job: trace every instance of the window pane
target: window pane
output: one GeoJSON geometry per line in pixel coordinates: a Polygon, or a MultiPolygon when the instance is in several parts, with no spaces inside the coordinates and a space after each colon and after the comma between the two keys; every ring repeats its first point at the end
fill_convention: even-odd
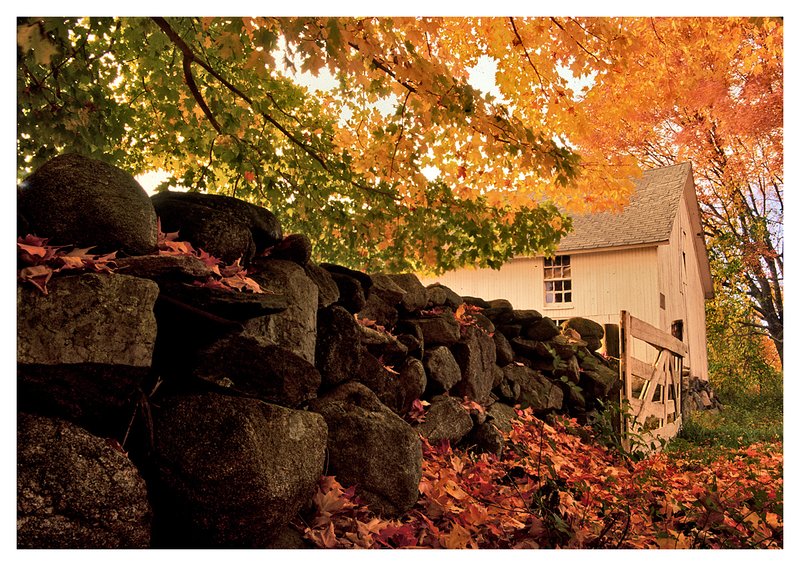
{"type": "Polygon", "coordinates": [[[552,258],[544,258],[544,263],[543,276],[545,291],[545,304],[562,303],[570,303],[572,299],[571,271],[570,258],[569,254],[552,258]]]}

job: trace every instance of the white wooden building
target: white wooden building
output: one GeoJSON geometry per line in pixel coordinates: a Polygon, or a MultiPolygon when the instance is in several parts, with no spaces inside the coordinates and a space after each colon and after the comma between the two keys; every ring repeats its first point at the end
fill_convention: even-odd
{"type": "MultiPolygon", "coordinates": [[[[630,202],[621,213],[602,213],[573,217],[573,231],[561,240],[556,257],[520,257],[512,259],[499,269],[459,269],[434,278],[421,278],[425,285],[438,281],[461,295],[490,299],[507,298],[516,309],[534,309],[558,322],[577,316],[588,318],[602,324],[619,324],[620,311],[624,310],[660,329],[682,338],[690,353],[683,363],[693,376],[708,379],[704,300],[714,297],[706,246],[701,227],[695,187],[690,162],[646,171],[638,182],[630,202]]],[[[641,359],[652,358],[652,352],[638,352],[641,359]]]]}

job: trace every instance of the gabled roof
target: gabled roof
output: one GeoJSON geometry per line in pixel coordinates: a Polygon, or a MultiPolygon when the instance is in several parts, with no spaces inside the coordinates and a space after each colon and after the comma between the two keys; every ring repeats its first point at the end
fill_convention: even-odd
{"type": "Polygon", "coordinates": [[[557,252],[575,252],[613,248],[655,245],[668,242],[675,222],[682,196],[686,203],[689,216],[692,244],[695,249],[704,296],[708,299],[713,298],[714,294],[707,249],[701,225],[700,214],[691,164],[687,162],[646,171],[636,183],[634,192],[628,205],[619,213],[608,212],[573,216],[573,231],[562,239],[557,252]]]}
{"type": "Polygon", "coordinates": [[[561,240],[558,251],[562,252],[660,243],[668,241],[677,213],[681,197],[687,184],[687,178],[691,177],[691,163],[682,163],[676,165],[645,171],[640,179],[636,181],[636,187],[629,204],[619,213],[607,212],[573,216],[573,230],[561,240]]]}

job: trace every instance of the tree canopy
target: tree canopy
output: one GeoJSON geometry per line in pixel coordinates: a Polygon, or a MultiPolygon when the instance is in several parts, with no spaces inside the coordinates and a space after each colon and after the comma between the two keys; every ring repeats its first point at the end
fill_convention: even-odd
{"type": "Polygon", "coordinates": [[[698,184],[706,234],[720,276],[748,293],[762,326],[779,346],[782,342],[783,28],[780,18],[471,18],[204,18],[27,18],[18,20],[18,177],[57,154],[69,150],[107,159],[135,174],[160,168],[173,174],[161,188],[175,185],[233,195],[266,206],[279,216],[287,232],[307,233],[321,259],[367,269],[442,271],[467,264],[497,267],[512,256],[551,251],[570,225],[569,213],[613,209],[625,204],[640,168],[691,160],[698,184]],[[494,97],[469,78],[480,62],[496,65],[494,97]],[[331,88],[311,88],[296,81],[298,73],[333,76],[331,88]]]}
{"type": "Polygon", "coordinates": [[[159,168],[174,174],[167,184],[226,193],[260,203],[275,211],[290,231],[308,233],[326,259],[364,267],[378,264],[391,268],[448,268],[469,263],[497,266],[513,254],[549,251],[570,224],[559,210],[606,207],[622,203],[632,187],[633,160],[588,148],[577,154],[578,142],[567,135],[578,94],[571,91],[568,78],[606,70],[613,63],[591,53],[611,51],[620,39],[619,24],[601,20],[489,18],[50,18],[19,20],[18,141],[21,174],[65,149],[107,158],[135,173],[159,168]],[[502,101],[478,90],[468,82],[470,69],[484,56],[495,58],[502,101]],[[292,75],[303,70],[316,74],[326,68],[338,81],[334,88],[316,91],[297,85],[292,75]]]}
{"type": "Polygon", "coordinates": [[[581,108],[603,123],[615,123],[618,127],[599,129],[593,143],[612,152],[633,156],[644,168],[691,161],[702,213],[702,221],[715,279],[728,299],[711,304],[726,311],[710,315],[713,320],[726,314],[737,336],[755,333],[770,337],[782,358],[783,344],[783,28],[779,19],[705,18],[627,19],[626,30],[639,38],[621,64],[620,71],[605,78],[602,89],[591,89],[581,108]],[[723,305],[733,296],[744,297],[750,308],[743,311],[746,315],[731,317],[731,310],[723,305]],[[640,101],[633,109],[630,100],[640,101]]]}

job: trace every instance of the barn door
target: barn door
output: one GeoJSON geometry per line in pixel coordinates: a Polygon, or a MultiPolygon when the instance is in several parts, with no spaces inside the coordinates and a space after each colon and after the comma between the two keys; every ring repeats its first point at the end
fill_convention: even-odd
{"type": "Polygon", "coordinates": [[[682,421],[681,408],[681,380],[684,358],[687,354],[686,345],[676,337],[632,316],[629,312],[622,310],[620,324],[620,351],[622,385],[621,400],[628,403],[630,411],[623,419],[622,427],[624,441],[627,449],[635,448],[645,451],[658,451],[663,443],[678,434],[682,421]],[[634,356],[634,348],[638,353],[646,349],[635,344],[647,344],[655,350],[654,361],[650,363],[641,360],[634,356]]]}

